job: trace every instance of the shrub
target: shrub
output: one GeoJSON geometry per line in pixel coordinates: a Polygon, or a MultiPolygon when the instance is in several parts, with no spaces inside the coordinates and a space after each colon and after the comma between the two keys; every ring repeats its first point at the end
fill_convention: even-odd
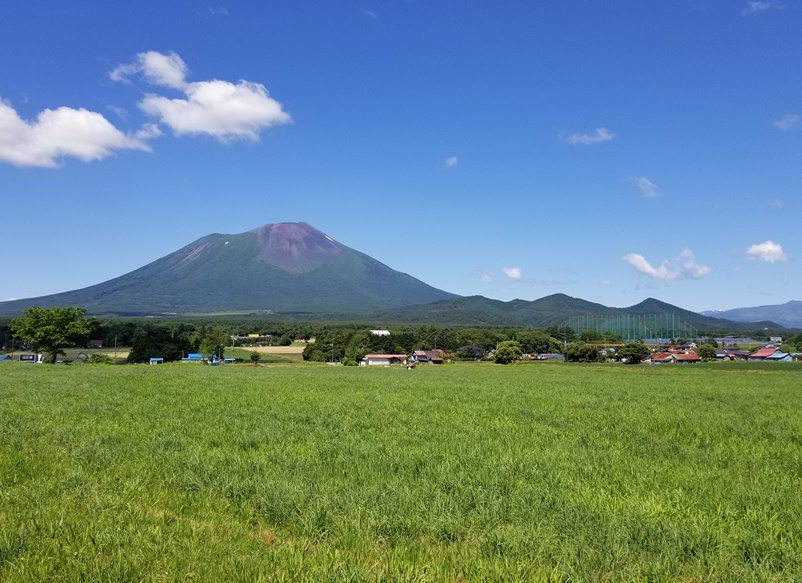
{"type": "Polygon", "coordinates": [[[102,353],[94,353],[89,356],[86,362],[89,364],[97,364],[110,365],[114,364],[114,360],[109,355],[102,353]]]}

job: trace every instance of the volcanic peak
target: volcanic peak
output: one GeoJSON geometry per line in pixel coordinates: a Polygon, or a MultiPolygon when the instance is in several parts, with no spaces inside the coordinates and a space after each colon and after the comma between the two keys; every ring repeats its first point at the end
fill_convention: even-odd
{"type": "Polygon", "coordinates": [[[265,224],[251,231],[257,236],[260,258],[270,264],[292,273],[305,273],[313,270],[320,266],[336,263],[343,257],[344,253],[343,249],[339,244],[319,230],[304,222],[298,223],[287,223],[265,224]]]}

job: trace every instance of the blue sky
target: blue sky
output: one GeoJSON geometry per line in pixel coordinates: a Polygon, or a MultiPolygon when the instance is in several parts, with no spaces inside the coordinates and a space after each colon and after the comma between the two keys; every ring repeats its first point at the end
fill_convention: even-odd
{"type": "Polygon", "coordinates": [[[532,300],[558,292],[611,306],[630,306],[650,296],[694,311],[774,304],[802,298],[800,215],[802,168],[802,5],[789,1],[630,1],[326,0],[286,2],[202,2],[193,0],[59,3],[32,0],[7,4],[0,15],[0,198],[4,249],[0,301],[82,288],[127,273],[210,233],[241,233],[266,223],[305,221],[343,243],[430,284],[457,294],[532,300]]]}

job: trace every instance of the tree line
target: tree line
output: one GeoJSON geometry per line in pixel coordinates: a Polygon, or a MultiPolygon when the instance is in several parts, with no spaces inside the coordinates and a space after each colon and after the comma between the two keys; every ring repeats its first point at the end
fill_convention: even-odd
{"type": "MultiPolygon", "coordinates": [[[[189,353],[217,354],[222,357],[229,347],[258,343],[288,345],[296,340],[308,341],[302,356],[307,361],[332,361],[356,365],[366,354],[378,353],[410,354],[416,350],[441,349],[455,358],[473,359],[477,356],[474,347],[484,352],[501,350],[502,360],[523,354],[561,353],[568,361],[587,362],[603,360],[611,355],[599,350],[597,344],[624,342],[619,335],[589,331],[579,332],[568,326],[553,326],[542,329],[518,327],[423,325],[394,326],[390,334],[373,334],[366,323],[321,323],[257,320],[232,321],[204,319],[175,321],[106,319],[87,318],[83,308],[67,307],[45,308],[33,307],[25,310],[23,317],[0,323],[0,338],[6,351],[11,346],[35,348],[47,353],[53,363],[66,347],[86,347],[90,339],[99,340],[107,347],[116,346],[129,348],[128,362],[146,362],[156,355],[167,361],[179,360],[189,353]],[[259,338],[246,338],[255,333],[259,338]]],[[[641,348],[628,343],[615,353],[621,359],[623,349],[634,362],[643,357],[641,348]]],[[[802,331],[784,341],[783,350],[802,351],[802,331]]],[[[715,347],[711,344],[699,349],[708,358],[715,358],[715,347]]]]}

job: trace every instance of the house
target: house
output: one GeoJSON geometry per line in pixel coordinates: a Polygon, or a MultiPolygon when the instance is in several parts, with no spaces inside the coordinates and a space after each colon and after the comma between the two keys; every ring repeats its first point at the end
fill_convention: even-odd
{"type": "Polygon", "coordinates": [[[564,354],[558,353],[545,353],[537,355],[536,360],[564,360],[565,358],[564,354]]]}
{"type": "Polygon", "coordinates": [[[102,339],[97,339],[95,340],[89,340],[88,347],[91,348],[102,348],[104,343],[102,339]]]}
{"type": "Polygon", "coordinates": [[[675,353],[666,351],[652,354],[648,361],[652,364],[662,364],[673,363],[677,360],[674,354],[675,353]]]}
{"type": "Polygon", "coordinates": [[[40,352],[39,354],[18,354],[18,362],[37,363],[44,363],[43,356],[40,352]]]}
{"type": "Polygon", "coordinates": [[[443,364],[443,351],[438,349],[439,350],[420,350],[414,351],[410,358],[410,361],[420,364],[430,363],[431,364],[443,364]]]}
{"type": "Polygon", "coordinates": [[[748,360],[750,353],[748,352],[739,350],[735,348],[725,348],[721,349],[716,349],[716,356],[717,360],[722,361],[743,361],[748,360]]]}
{"type": "Polygon", "coordinates": [[[165,360],[161,357],[151,357],[149,363],[151,365],[156,365],[163,364],[165,360]]]}
{"type": "Polygon", "coordinates": [[[784,352],[778,348],[770,347],[766,347],[757,350],[749,356],[749,360],[760,361],[791,362],[794,358],[789,354],[784,352]]]}
{"type": "Polygon", "coordinates": [[[375,336],[388,336],[390,335],[390,331],[386,330],[370,330],[371,334],[375,336]]]}
{"type": "Polygon", "coordinates": [[[676,359],[675,362],[678,364],[692,364],[701,362],[701,358],[693,351],[686,351],[686,352],[675,355],[676,359]]]}
{"type": "Polygon", "coordinates": [[[401,354],[367,354],[360,362],[360,366],[388,366],[396,364],[400,364],[401,365],[405,363],[407,359],[407,355],[401,354]]]}
{"type": "Polygon", "coordinates": [[[672,350],[652,354],[648,360],[652,364],[667,364],[671,363],[684,364],[691,364],[701,362],[701,358],[693,351],[672,350]]]}
{"type": "Polygon", "coordinates": [[[466,356],[472,354],[475,359],[481,359],[484,355],[484,350],[480,347],[473,345],[465,345],[457,349],[457,353],[462,354],[466,356]]]}
{"type": "Polygon", "coordinates": [[[182,358],[181,361],[187,363],[198,362],[202,362],[202,355],[198,353],[189,353],[187,356],[182,358]]]}

